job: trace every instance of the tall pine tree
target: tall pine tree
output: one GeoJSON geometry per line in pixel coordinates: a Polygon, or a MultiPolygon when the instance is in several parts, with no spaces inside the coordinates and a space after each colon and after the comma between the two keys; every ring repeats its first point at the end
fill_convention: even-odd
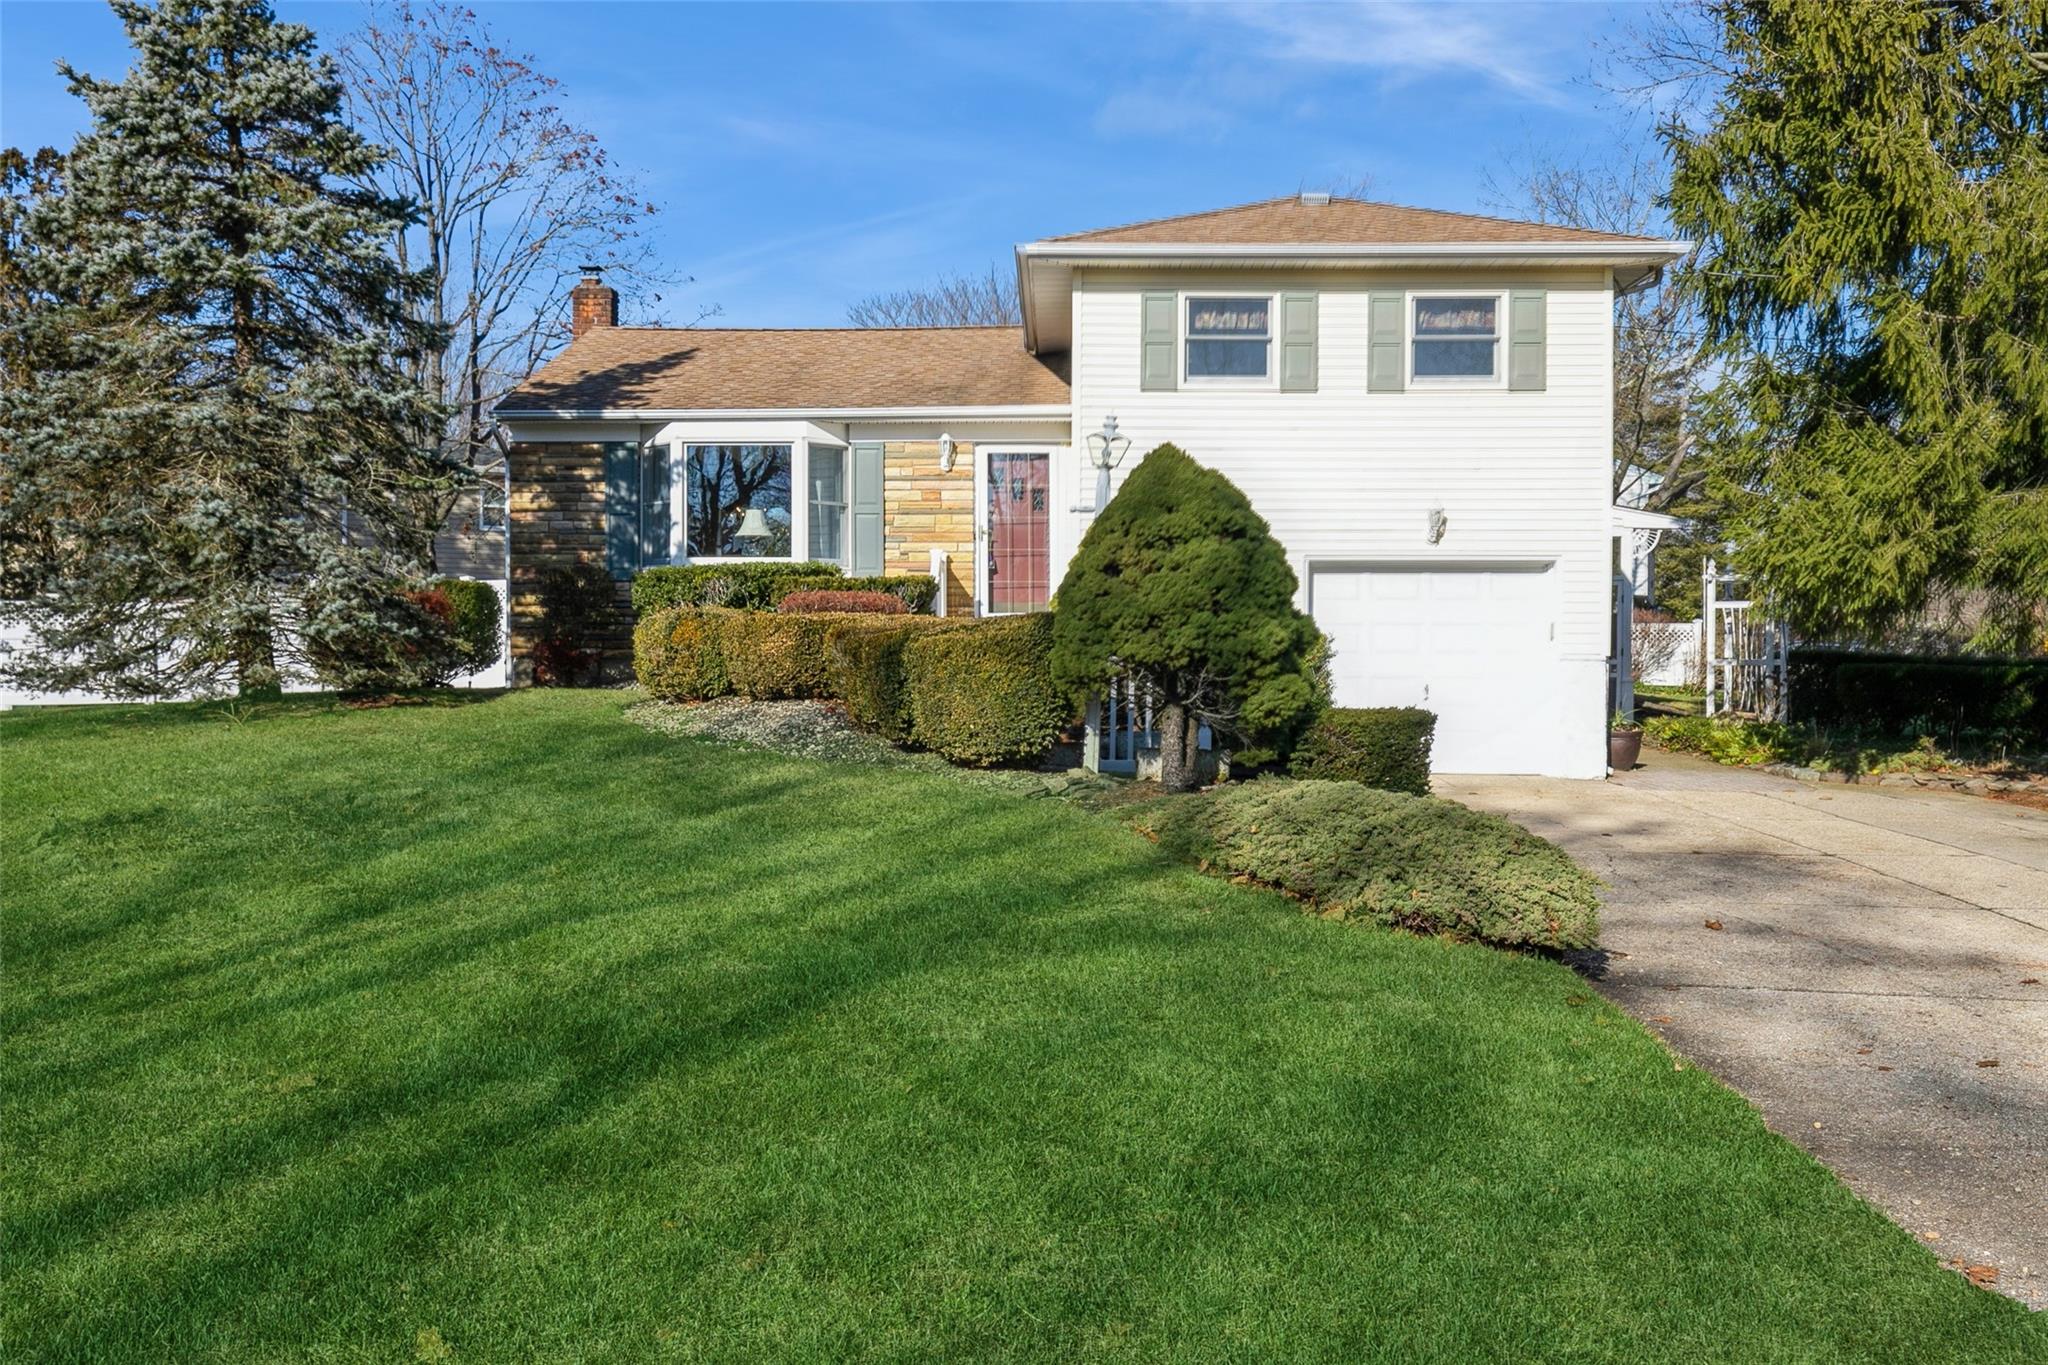
{"type": "Polygon", "coordinates": [[[55,177],[9,216],[27,307],[1,323],[0,355],[35,359],[10,371],[0,407],[0,534],[6,592],[38,643],[12,670],[29,687],[91,687],[126,695],[276,687],[285,640],[355,638],[382,622],[399,635],[420,626],[392,585],[426,566],[433,529],[419,518],[420,493],[453,477],[436,448],[444,411],[404,364],[431,338],[405,316],[404,300],[422,286],[387,254],[406,206],[358,188],[381,154],[338,118],[343,92],[307,28],[278,22],[263,0],[115,1],[138,57],[126,79],[110,83],[61,67],[93,118],[55,177]]]}
{"type": "Polygon", "coordinates": [[[1708,78],[1718,89],[1701,125],[1676,118],[1664,130],[1676,160],[1669,204],[1678,229],[1704,244],[1686,274],[1726,376],[1701,425],[1719,459],[1738,559],[1777,606],[1810,632],[1870,637],[1913,618],[1936,591],[1964,590],[1986,603],[1980,645],[2040,649],[2048,598],[2048,4],[1813,0],[1705,0],[1698,7],[1708,41],[1676,44],[1678,75],[1708,78]]]}

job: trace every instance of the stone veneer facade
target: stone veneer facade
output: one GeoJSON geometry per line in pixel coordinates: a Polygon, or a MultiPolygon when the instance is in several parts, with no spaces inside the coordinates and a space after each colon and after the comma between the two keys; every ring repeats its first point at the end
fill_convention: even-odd
{"type": "MultiPolygon", "coordinates": [[[[541,635],[539,584],[546,573],[582,560],[601,566],[606,563],[603,447],[596,443],[515,443],[510,450],[512,553],[510,598],[513,677],[520,684],[532,682],[531,654],[541,635]]],[[[972,616],[974,609],[974,449],[971,443],[956,442],[954,469],[943,472],[936,440],[884,443],[884,574],[928,574],[933,549],[950,555],[946,596],[949,616],[972,616]]],[[[605,674],[618,677],[630,664],[631,638],[630,582],[619,584],[617,626],[602,639],[605,674]]]]}
{"type": "Polygon", "coordinates": [[[948,581],[944,586],[948,616],[972,616],[974,609],[975,546],[974,525],[975,453],[971,442],[955,442],[955,464],[951,472],[942,471],[937,441],[886,442],[884,449],[883,526],[883,572],[888,575],[930,573],[930,552],[937,549],[950,555],[948,581]]]}
{"type": "MultiPolygon", "coordinates": [[[[510,624],[513,680],[521,685],[532,682],[532,652],[540,637],[540,584],[545,573],[584,560],[603,568],[605,561],[603,447],[596,443],[513,443],[509,452],[512,480],[510,506],[511,543],[510,624]]],[[[603,636],[601,673],[613,676],[630,664],[631,634],[630,582],[619,582],[616,627],[603,636]]]]}

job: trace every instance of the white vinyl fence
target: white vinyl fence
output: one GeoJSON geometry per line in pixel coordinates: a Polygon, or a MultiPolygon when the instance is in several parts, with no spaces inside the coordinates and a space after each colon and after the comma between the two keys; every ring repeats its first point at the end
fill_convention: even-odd
{"type": "Polygon", "coordinates": [[[1635,622],[1632,629],[1635,637],[1631,652],[1631,662],[1638,682],[1655,686],[1700,687],[1703,682],[1702,623],[1696,620],[1688,622],[1635,622]]]}
{"type": "MultiPolygon", "coordinates": [[[[462,675],[451,681],[450,687],[464,690],[501,688],[509,685],[508,651],[504,647],[506,624],[504,618],[509,599],[506,580],[484,579],[498,593],[501,609],[500,634],[501,644],[500,661],[489,669],[462,675]]],[[[47,693],[18,690],[0,681],[0,709],[31,705],[109,704],[133,700],[86,691],[47,693]]],[[[18,625],[0,625],[0,666],[4,666],[15,652],[30,647],[27,631],[18,625]]],[[[288,678],[283,689],[290,694],[320,691],[318,683],[309,678],[288,678]]],[[[194,694],[186,693],[162,699],[182,701],[200,699],[194,694]]]]}

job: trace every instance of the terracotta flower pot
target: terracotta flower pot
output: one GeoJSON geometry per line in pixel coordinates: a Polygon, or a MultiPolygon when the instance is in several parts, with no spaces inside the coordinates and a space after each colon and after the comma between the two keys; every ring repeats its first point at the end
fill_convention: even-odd
{"type": "Polygon", "coordinates": [[[1609,766],[1616,771],[1629,771],[1638,763],[1642,742],[1642,732],[1638,729],[1611,729],[1609,737],[1609,766]]]}

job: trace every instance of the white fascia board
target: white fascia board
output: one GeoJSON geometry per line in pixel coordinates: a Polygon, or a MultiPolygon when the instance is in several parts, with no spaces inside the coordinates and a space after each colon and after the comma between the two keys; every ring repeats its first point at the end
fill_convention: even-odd
{"type": "Polygon", "coordinates": [[[1042,259],[1077,264],[1122,265],[1155,261],[1282,265],[1355,263],[1385,265],[1462,263],[1563,265],[1574,264],[1659,264],[1681,258],[1691,250],[1693,243],[1673,240],[1638,244],[1591,242],[1531,243],[1488,242],[1398,243],[1161,244],[1149,243],[1032,243],[1018,246],[1019,261],[1042,259]]]}
{"type": "Polygon", "coordinates": [[[739,420],[812,421],[933,420],[985,421],[989,422],[1063,420],[1072,416],[1070,404],[987,407],[959,406],[814,409],[744,409],[498,410],[494,415],[502,421],[626,421],[649,422],[739,420]]]}
{"type": "Polygon", "coordinates": [[[1617,532],[1621,530],[1666,530],[1679,528],[1687,524],[1686,519],[1669,514],[1650,511],[1644,509],[1612,505],[1612,524],[1617,532]]]}
{"type": "Polygon", "coordinates": [[[1015,264],[1017,288],[1021,311],[1025,350],[1035,356],[1038,351],[1038,340],[1036,310],[1031,291],[1025,245],[1015,247],[1015,264]]]}

